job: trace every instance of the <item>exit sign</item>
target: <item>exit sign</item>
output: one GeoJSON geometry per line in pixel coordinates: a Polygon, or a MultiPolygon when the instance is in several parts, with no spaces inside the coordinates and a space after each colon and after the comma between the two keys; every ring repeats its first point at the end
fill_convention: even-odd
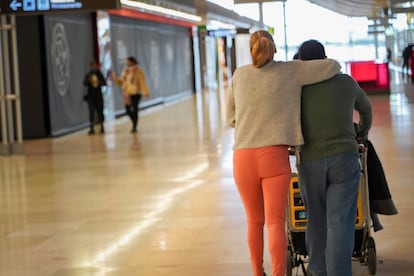
{"type": "Polygon", "coordinates": [[[58,13],[65,12],[102,10],[111,9],[116,9],[120,7],[120,0],[0,0],[0,14],[30,15],[35,14],[58,13]]]}

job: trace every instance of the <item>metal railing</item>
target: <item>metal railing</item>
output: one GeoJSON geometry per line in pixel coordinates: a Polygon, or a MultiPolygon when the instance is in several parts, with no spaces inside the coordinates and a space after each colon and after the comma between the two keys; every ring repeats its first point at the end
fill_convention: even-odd
{"type": "Polygon", "coordinates": [[[1,141],[0,150],[0,155],[24,154],[21,114],[20,92],[19,69],[18,64],[17,41],[15,16],[1,15],[0,28],[1,32],[0,39],[0,121],[1,125],[0,132],[1,141]]]}

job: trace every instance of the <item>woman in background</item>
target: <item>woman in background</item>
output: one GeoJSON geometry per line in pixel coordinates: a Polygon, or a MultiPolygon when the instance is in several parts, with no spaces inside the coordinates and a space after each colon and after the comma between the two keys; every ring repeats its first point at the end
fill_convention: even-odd
{"type": "Polygon", "coordinates": [[[140,101],[142,96],[149,97],[149,91],[146,82],[144,73],[142,69],[138,65],[136,58],[131,56],[126,59],[126,65],[122,73],[121,78],[118,78],[114,71],[112,74],[112,77],[116,84],[122,87],[124,102],[126,113],[129,117],[131,119],[132,125],[131,133],[135,133],[139,130],[137,129],[138,121],[138,110],[140,101]]]}

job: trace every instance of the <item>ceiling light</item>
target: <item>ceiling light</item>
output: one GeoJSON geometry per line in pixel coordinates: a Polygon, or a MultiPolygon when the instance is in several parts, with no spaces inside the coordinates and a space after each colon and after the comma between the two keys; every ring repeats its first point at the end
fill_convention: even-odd
{"type": "Polygon", "coordinates": [[[162,14],[180,18],[196,22],[199,22],[203,19],[199,16],[195,15],[175,10],[162,7],[148,4],[140,2],[128,0],[121,0],[121,4],[127,6],[135,8],[142,9],[153,12],[161,13],[162,14]]]}
{"type": "Polygon", "coordinates": [[[210,20],[208,26],[209,27],[211,27],[215,29],[236,29],[235,25],[231,24],[224,23],[220,21],[216,20],[210,20]]]}

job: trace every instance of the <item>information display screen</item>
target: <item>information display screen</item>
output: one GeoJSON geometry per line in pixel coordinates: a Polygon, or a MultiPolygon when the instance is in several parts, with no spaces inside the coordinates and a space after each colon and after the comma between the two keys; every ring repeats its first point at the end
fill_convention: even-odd
{"type": "Polygon", "coordinates": [[[88,11],[97,10],[116,9],[120,7],[120,0],[0,0],[0,14],[6,14],[25,15],[55,13],[65,12],[88,11]]]}

